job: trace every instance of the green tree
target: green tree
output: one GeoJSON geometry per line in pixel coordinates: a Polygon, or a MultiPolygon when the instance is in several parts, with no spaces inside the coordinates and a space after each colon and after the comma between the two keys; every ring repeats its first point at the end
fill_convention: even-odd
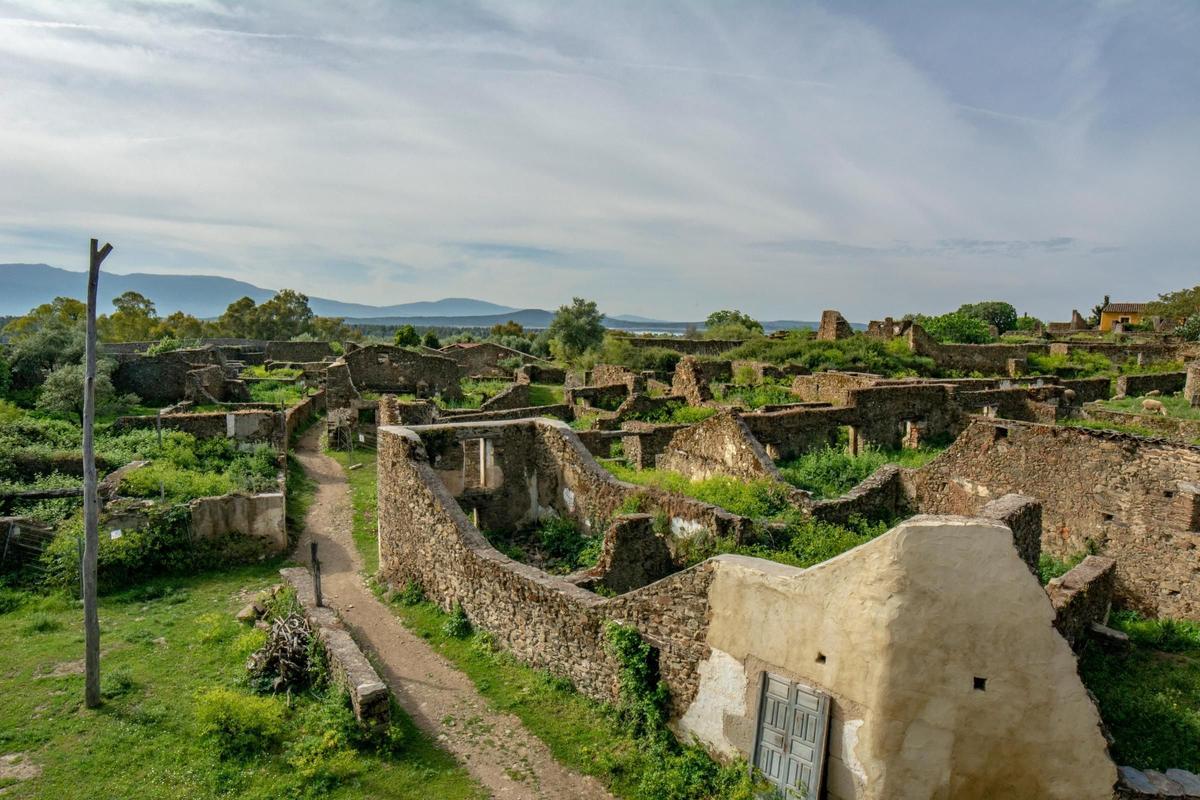
{"type": "Polygon", "coordinates": [[[1025,314],[1018,318],[1013,329],[1020,331],[1033,331],[1044,325],[1041,319],[1025,314]]]}
{"type": "Polygon", "coordinates": [[[762,324],[748,315],[738,310],[720,310],[712,313],[706,318],[704,334],[706,338],[715,339],[746,339],[758,335],[762,335],[764,331],[762,324]]]}
{"type": "Polygon", "coordinates": [[[1200,312],[1200,286],[1196,286],[1189,289],[1184,289],[1159,295],[1158,299],[1149,303],[1146,310],[1149,315],[1162,317],[1174,320],[1185,320],[1200,312]]]}
{"type": "Polygon", "coordinates": [[[249,297],[243,297],[229,304],[218,320],[217,325],[221,333],[231,338],[252,338],[255,325],[256,309],[255,301],[249,297]]]}
{"type": "Polygon", "coordinates": [[[427,330],[422,339],[422,344],[426,347],[433,349],[439,349],[441,345],[436,332],[433,329],[427,330]]]}
{"type": "Polygon", "coordinates": [[[924,318],[918,317],[918,321],[929,335],[944,343],[968,343],[979,344],[991,341],[991,337],[987,323],[980,319],[958,312],[953,312],[939,316],[924,318]]]}
{"type": "Polygon", "coordinates": [[[2,350],[0,352],[0,398],[5,397],[10,389],[12,384],[12,379],[11,368],[2,350]]]}
{"type": "Polygon", "coordinates": [[[147,341],[152,338],[160,320],[153,302],[136,291],[126,291],[112,301],[116,311],[110,315],[102,315],[97,321],[98,334],[101,340],[111,342],[147,341]]]}
{"type": "Polygon", "coordinates": [[[1000,334],[1015,329],[1018,319],[1016,310],[1011,304],[1001,301],[984,301],[971,304],[964,304],[958,309],[958,313],[981,320],[990,325],[994,325],[1000,334]]]}
{"type": "Polygon", "coordinates": [[[253,338],[268,340],[289,340],[293,337],[309,330],[315,316],[308,304],[308,297],[302,293],[289,289],[283,289],[255,309],[253,315],[255,321],[253,338]]]}
{"type": "Polygon", "coordinates": [[[345,323],[342,317],[314,317],[310,326],[310,332],[316,339],[321,341],[338,342],[347,340],[358,341],[363,337],[360,331],[345,323]]]}
{"type": "Polygon", "coordinates": [[[414,347],[420,345],[421,338],[412,325],[406,324],[401,326],[395,331],[394,341],[395,345],[403,347],[414,347]]]}
{"type": "Polygon", "coordinates": [[[1094,327],[1099,325],[1104,308],[1108,306],[1110,302],[1110,295],[1104,295],[1102,303],[1093,307],[1088,322],[1090,326],[1094,327]]]}
{"type": "Polygon", "coordinates": [[[211,322],[204,321],[182,311],[176,311],[159,321],[153,330],[150,338],[157,340],[168,338],[179,340],[187,340],[198,339],[216,335],[220,332],[217,325],[211,322]]]}
{"type": "MultiPolygon", "coordinates": [[[[61,365],[51,371],[42,386],[36,404],[38,409],[49,413],[72,417],[82,421],[85,368],[81,362],[61,365]]],[[[122,407],[138,404],[139,399],[133,395],[118,396],[111,382],[112,362],[100,361],[97,365],[97,372],[94,384],[94,393],[97,415],[112,413],[122,407]]]]}
{"type": "Polygon", "coordinates": [[[492,326],[490,333],[492,337],[513,336],[524,336],[525,330],[522,325],[513,320],[508,320],[507,322],[492,326]]]}
{"type": "Polygon", "coordinates": [[[600,347],[603,341],[605,330],[603,324],[604,315],[599,312],[595,302],[575,297],[570,305],[565,305],[559,308],[548,329],[552,350],[556,356],[566,361],[573,361],[586,352],[600,347]]]}
{"type": "Polygon", "coordinates": [[[3,330],[9,344],[9,360],[14,388],[26,389],[37,386],[53,368],[62,364],[81,361],[85,339],[84,322],[87,307],[77,300],[60,297],[49,303],[40,305],[25,315],[9,322],[3,330]]]}
{"type": "Polygon", "coordinates": [[[1176,328],[1174,333],[1182,338],[1186,341],[1200,341],[1200,311],[1190,315],[1185,322],[1176,328]]]}

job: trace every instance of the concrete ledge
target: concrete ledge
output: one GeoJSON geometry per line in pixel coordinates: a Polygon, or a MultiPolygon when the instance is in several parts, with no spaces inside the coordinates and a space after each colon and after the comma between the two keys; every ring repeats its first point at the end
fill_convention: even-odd
{"type": "Polygon", "coordinates": [[[335,611],[325,607],[317,607],[311,573],[302,567],[280,569],[282,579],[294,588],[305,615],[319,637],[328,657],[333,679],[349,693],[356,718],[367,729],[384,729],[390,724],[390,697],[388,689],[366,657],[347,631],[335,611]]]}

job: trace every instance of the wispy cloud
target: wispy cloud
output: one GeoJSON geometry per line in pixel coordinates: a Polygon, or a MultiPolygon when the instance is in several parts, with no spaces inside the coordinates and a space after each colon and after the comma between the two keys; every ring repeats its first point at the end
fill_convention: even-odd
{"type": "Polygon", "coordinates": [[[282,2],[120,2],[0,0],[0,261],[42,261],[70,267],[71,244],[99,234],[118,244],[113,270],[205,270],[357,302],[380,304],[470,294],[514,306],[552,307],[577,294],[620,312],[692,318],[731,304],[766,318],[807,318],[832,305],[857,319],[1002,295],[1038,315],[1060,316],[1092,290],[1137,298],[1193,281],[1200,236],[1192,220],[1200,188],[1200,50],[1194,47],[1200,9],[1186,0],[1122,4],[1021,0],[999,7],[920,0],[894,8],[864,0],[747,6],[712,2],[574,5],[529,2],[389,3],[346,9],[282,2]],[[1154,270],[1129,270],[1131,258],[1154,270]]]}

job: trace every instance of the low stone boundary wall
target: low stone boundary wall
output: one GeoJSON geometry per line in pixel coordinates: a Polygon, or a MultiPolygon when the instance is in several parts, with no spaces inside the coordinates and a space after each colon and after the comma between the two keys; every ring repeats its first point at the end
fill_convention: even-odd
{"type": "Polygon", "coordinates": [[[1144,414],[1116,411],[1097,404],[1092,404],[1084,407],[1083,414],[1085,419],[1111,422],[1127,426],[1146,429],[1166,437],[1179,440],[1187,445],[1200,440],[1200,420],[1169,417],[1153,414],[1144,414]]]}
{"type": "Polygon", "coordinates": [[[655,467],[657,457],[664,452],[668,444],[676,433],[689,426],[684,424],[659,424],[636,421],[626,421],[621,430],[627,434],[621,437],[624,458],[638,470],[655,467]]]}
{"type": "Polygon", "coordinates": [[[1151,391],[1157,390],[1163,394],[1172,394],[1183,390],[1185,386],[1187,375],[1186,371],[1139,375],[1124,375],[1116,378],[1116,391],[1117,395],[1136,396],[1141,396],[1151,391]]]}
{"type": "Polygon", "coordinates": [[[1055,626],[1077,653],[1083,647],[1093,624],[1104,624],[1108,619],[1116,578],[1116,561],[1111,558],[1091,555],[1065,574],[1050,581],[1045,588],[1056,614],[1055,626]]]}
{"type": "Polygon", "coordinates": [[[285,496],[283,492],[270,492],[251,495],[233,494],[193,499],[187,503],[191,515],[192,529],[197,538],[219,538],[234,532],[268,543],[270,553],[282,553],[288,548],[285,496]]]}
{"type": "Polygon", "coordinates": [[[515,383],[483,402],[480,407],[480,411],[486,412],[491,411],[509,410],[519,408],[529,408],[531,404],[529,384],[515,383]]]}
{"type": "Polygon", "coordinates": [[[323,390],[308,396],[304,400],[288,409],[285,413],[285,426],[287,441],[290,442],[293,436],[299,428],[322,413],[325,408],[325,393],[323,390]]]}
{"type": "Polygon", "coordinates": [[[113,430],[118,433],[138,429],[155,429],[161,420],[162,430],[176,430],[192,434],[198,439],[217,438],[232,438],[238,442],[251,444],[264,443],[281,446],[280,412],[276,411],[251,409],[247,410],[168,414],[153,416],[120,417],[113,423],[113,430]]]}
{"type": "Polygon", "coordinates": [[[816,502],[811,509],[811,514],[814,518],[843,525],[853,516],[861,516],[868,519],[892,520],[910,510],[904,485],[903,468],[890,464],[882,467],[841,497],[816,502]]]}
{"type": "Polygon", "coordinates": [[[302,567],[280,569],[281,578],[294,588],[305,615],[325,649],[334,681],[349,693],[356,718],[360,724],[369,729],[386,729],[390,723],[390,696],[388,688],[345,628],[337,613],[330,608],[317,606],[311,573],[302,567]]]}
{"type": "Polygon", "coordinates": [[[434,422],[429,424],[449,423],[502,421],[542,417],[557,419],[564,421],[571,421],[574,417],[571,407],[565,404],[556,404],[547,406],[533,406],[495,411],[467,410],[438,411],[434,422]]]}

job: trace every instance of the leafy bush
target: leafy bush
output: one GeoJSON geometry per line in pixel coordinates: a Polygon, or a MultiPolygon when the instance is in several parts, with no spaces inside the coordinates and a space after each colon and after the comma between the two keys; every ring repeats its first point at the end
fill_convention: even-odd
{"type": "MultiPolygon", "coordinates": [[[[100,592],[107,593],[152,577],[193,573],[205,569],[256,560],[263,555],[263,542],[237,534],[220,540],[204,539],[193,540],[190,531],[190,512],[184,505],[149,510],[146,527],[124,531],[118,539],[102,534],[99,539],[98,560],[98,586],[100,592]]],[[[82,515],[77,515],[61,526],[40,557],[45,586],[69,592],[77,591],[79,584],[79,542],[82,537],[82,515]]]]}
{"type": "Polygon", "coordinates": [[[1064,560],[1058,559],[1048,553],[1042,552],[1039,557],[1038,572],[1040,582],[1044,585],[1048,584],[1050,580],[1060,577],[1068,572],[1076,566],[1086,557],[1087,553],[1079,553],[1064,560]]]}
{"type": "Polygon", "coordinates": [[[755,385],[729,385],[725,386],[718,399],[726,403],[738,403],[752,409],[756,409],[768,405],[784,404],[798,402],[797,398],[788,385],[777,383],[769,380],[755,385]]]}
{"type": "Polygon", "coordinates": [[[959,311],[932,317],[917,317],[917,321],[930,336],[943,343],[956,343],[981,344],[990,342],[992,338],[986,321],[959,311]]]}
{"type": "Polygon", "coordinates": [[[62,623],[56,618],[44,612],[39,611],[29,615],[22,627],[22,633],[27,636],[43,633],[53,632],[62,629],[62,623]]]}
{"type": "Polygon", "coordinates": [[[1035,374],[1052,374],[1060,377],[1071,378],[1095,377],[1115,374],[1116,370],[1109,359],[1101,355],[1073,348],[1069,355],[1055,354],[1056,355],[1031,353],[1027,357],[1028,370],[1035,374]]]}
{"type": "Polygon", "coordinates": [[[31,596],[28,593],[0,585],[0,615],[7,614],[20,608],[28,602],[31,596]]]}
{"type": "Polygon", "coordinates": [[[472,630],[471,624],[461,604],[456,603],[453,608],[443,627],[443,633],[447,636],[458,639],[464,639],[470,635],[472,630]]]}
{"type": "Polygon", "coordinates": [[[420,585],[415,581],[410,579],[405,585],[397,597],[398,602],[405,606],[414,606],[425,601],[425,595],[420,585]]]}
{"type": "Polygon", "coordinates": [[[886,451],[872,447],[865,447],[856,455],[850,455],[845,448],[828,447],[808,452],[791,461],[781,463],[779,467],[784,479],[794,486],[809,491],[817,498],[827,498],[840,496],[864,481],[884,465],[894,463],[906,467],[919,467],[941,453],[943,448],[925,447],[895,451],[886,451]]]}
{"type": "Polygon", "coordinates": [[[906,377],[937,374],[933,359],[912,355],[903,339],[884,341],[861,335],[835,341],[817,341],[812,331],[794,331],[781,338],[762,337],[750,340],[721,355],[725,359],[745,359],[780,364],[790,363],[800,365],[814,372],[830,370],[871,372],[891,377],[906,377]]]}
{"type": "Polygon", "coordinates": [[[232,480],[224,473],[210,473],[187,469],[182,469],[171,463],[153,462],[141,468],[128,473],[122,478],[120,493],[125,496],[156,499],[161,496],[171,503],[185,502],[195,498],[219,496],[232,492],[235,486],[232,480]]]}
{"type": "Polygon", "coordinates": [[[1200,341],[1200,313],[1193,313],[1180,325],[1174,331],[1175,335],[1180,337],[1187,341],[1200,341]]]}
{"type": "Polygon", "coordinates": [[[106,671],[102,674],[101,685],[101,695],[107,699],[114,699],[129,694],[136,688],[136,684],[129,669],[124,667],[117,667],[106,671]]]}
{"type": "Polygon", "coordinates": [[[226,688],[214,688],[197,695],[195,714],[200,736],[214,745],[222,758],[249,757],[276,748],[282,740],[285,732],[285,715],[283,705],[274,698],[250,695],[226,688]]]}

